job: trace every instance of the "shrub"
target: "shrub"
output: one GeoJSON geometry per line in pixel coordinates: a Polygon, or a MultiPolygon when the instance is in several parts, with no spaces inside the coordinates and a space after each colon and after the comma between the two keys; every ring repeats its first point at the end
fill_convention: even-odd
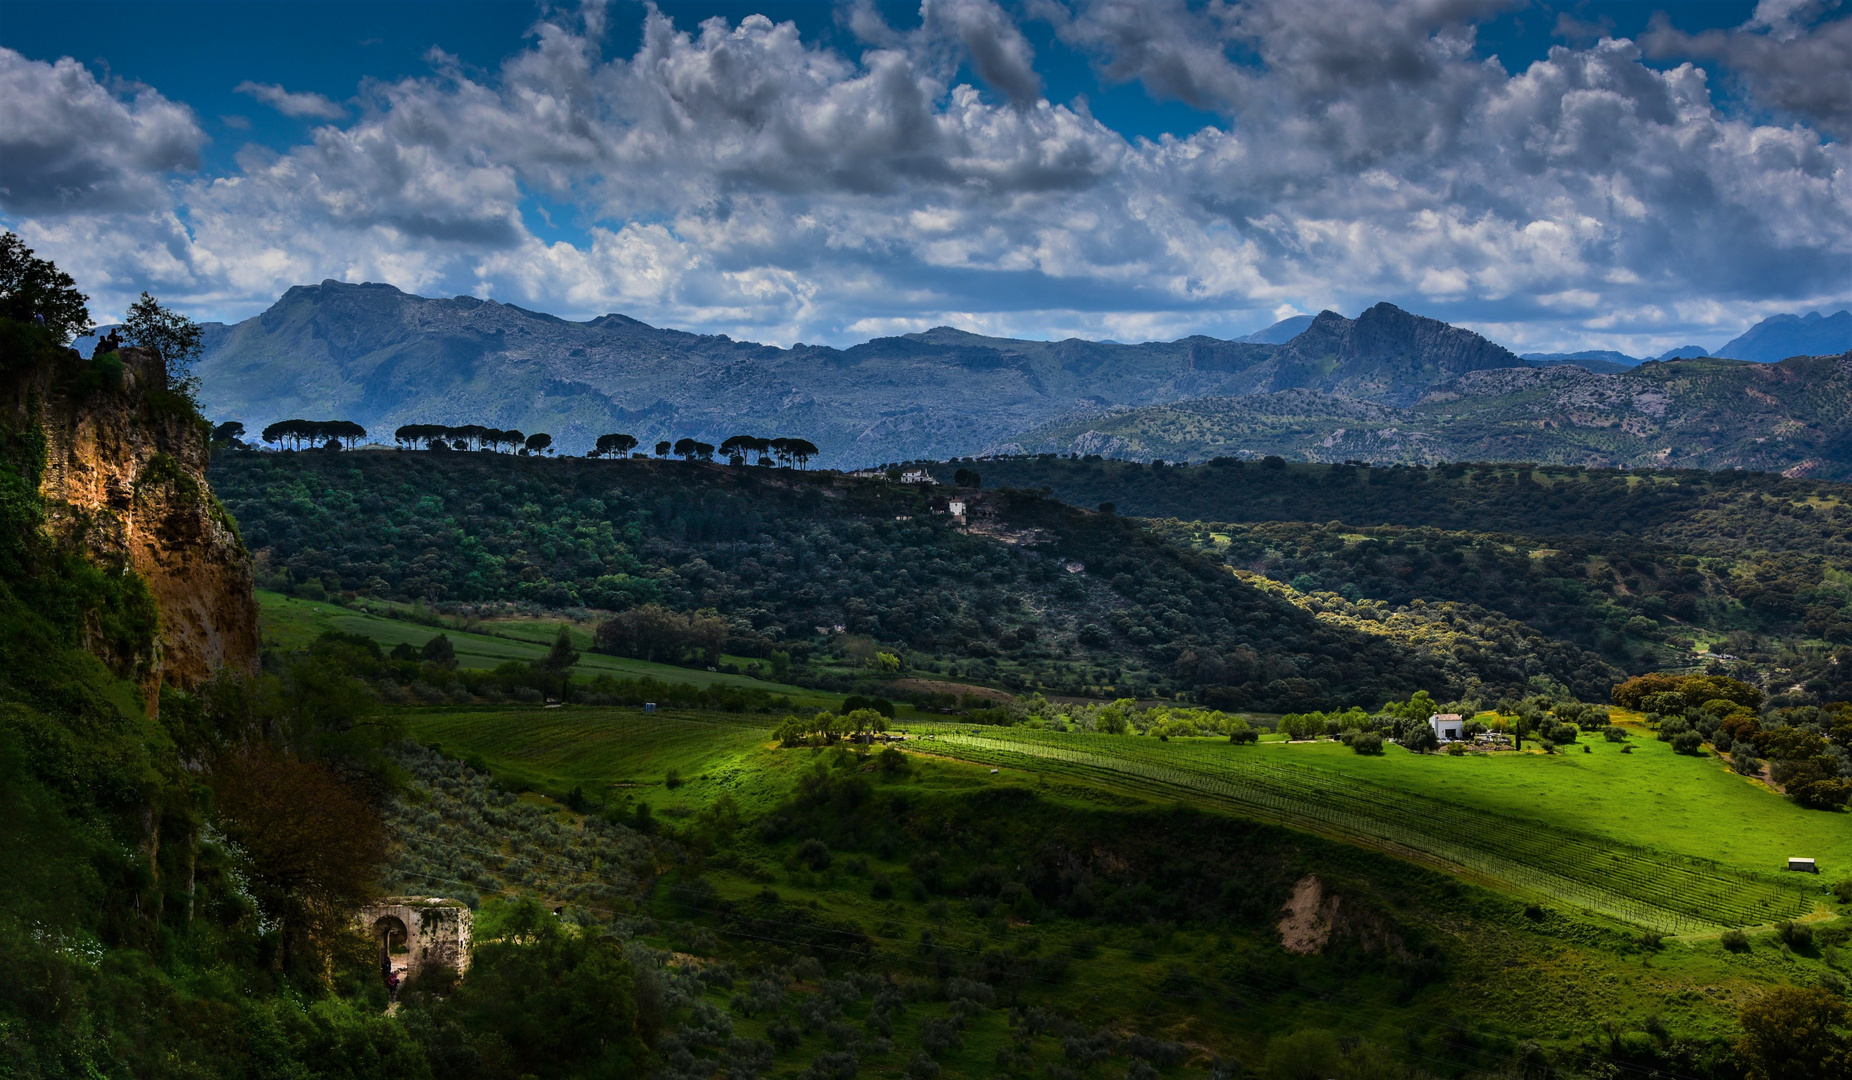
{"type": "Polygon", "coordinates": [[[813,838],[804,841],[797,851],[797,857],[813,871],[822,871],[830,866],[832,857],[827,845],[821,840],[813,838]]]}
{"type": "Polygon", "coordinates": [[[1852,878],[1841,880],[1832,886],[1832,893],[1840,903],[1852,904],[1852,878]]]}
{"type": "Polygon", "coordinates": [[[1727,951],[1738,953],[1745,952],[1750,949],[1750,942],[1748,937],[1741,929],[1732,929],[1727,931],[1721,936],[1720,943],[1727,951]]]}
{"type": "Polygon", "coordinates": [[[1618,743],[1627,741],[1629,735],[1625,728],[1615,725],[1609,725],[1600,730],[1607,741],[1618,743]]]}
{"type": "Polygon", "coordinates": [[[1380,733],[1369,732],[1356,734],[1350,741],[1351,749],[1356,753],[1362,755],[1382,755],[1384,739],[1380,733]]]}
{"type": "Polygon", "coordinates": [[[1700,754],[1703,743],[1702,735],[1695,731],[1684,731],[1674,736],[1671,741],[1673,747],[1676,752],[1686,754],[1700,754]]]}
{"type": "Polygon", "coordinates": [[[874,877],[870,890],[871,898],[878,900],[888,900],[893,897],[894,891],[891,878],[884,874],[878,874],[874,877]]]}
{"type": "Polygon", "coordinates": [[[1449,742],[1446,751],[1448,755],[1456,757],[1463,756],[1467,753],[1467,744],[1459,741],[1449,742]]]}
{"type": "Polygon", "coordinates": [[[1810,926],[1789,921],[1784,921],[1776,926],[1776,936],[1783,944],[1796,951],[1803,951],[1812,946],[1813,934],[1810,926]]]}

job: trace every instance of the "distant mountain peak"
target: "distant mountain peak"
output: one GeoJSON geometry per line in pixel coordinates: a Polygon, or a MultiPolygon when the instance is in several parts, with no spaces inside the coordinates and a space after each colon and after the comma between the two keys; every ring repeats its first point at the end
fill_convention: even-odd
{"type": "Polygon", "coordinates": [[[1313,323],[1315,317],[1310,315],[1295,315],[1278,321],[1269,326],[1234,340],[1239,343],[1262,344],[1284,344],[1301,333],[1313,323]]]}
{"type": "Polygon", "coordinates": [[[1794,356],[1835,355],[1852,349],[1852,311],[1842,310],[1825,317],[1817,311],[1810,311],[1806,315],[1780,314],[1766,318],[1715,352],[1718,357],[1763,362],[1772,362],[1794,356]]]}

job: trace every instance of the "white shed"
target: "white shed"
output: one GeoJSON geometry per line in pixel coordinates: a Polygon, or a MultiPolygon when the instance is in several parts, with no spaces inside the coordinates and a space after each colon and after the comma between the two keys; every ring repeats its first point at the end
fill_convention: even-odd
{"type": "Polygon", "coordinates": [[[1812,873],[1818,873],[1816,862],[1815,858],[1805,857],[1789,857],[1787,866],[1788,870],[1793,871],[1812,873]]]}
{"type": "Polygon", "coordinates": [[[1456,741],[1462,738],[1463,722],[1461,714],[1436,714],[1430,717],[1429,723],[1437,738],[1442,742],[1456,741]]]}

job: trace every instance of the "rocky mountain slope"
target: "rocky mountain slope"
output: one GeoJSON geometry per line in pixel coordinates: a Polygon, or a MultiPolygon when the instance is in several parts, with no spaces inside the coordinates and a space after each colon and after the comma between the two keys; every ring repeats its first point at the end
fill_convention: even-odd
{"type": "Polygon", "coordinates": [[[991,449],[1000,453],[1053,452],[1172,460],[1273,454],[1308,461],[1527,461],[1562,464],[1751,469],[1834,478],[1852,477],[1852,353],[1835,357],[1796,357],[1770,365],[1710,358],[1646,363],[1622,373],[1602,374],[1569,365],[1476,371],[1425,389],[1411,406],[1399,408],[1334,395],[1296,391],[1076,415],[991,449]]]}
{"type": "MultiPolygon", "coordinates": [[[[716,443],[735,433],[801,436],[818,444],[827,463],[842,464],[966,453],[1081,409],[1142,405],[1306,387],[1371,399],[1406,400],[1417,388],[1471,371],[1521,365],[1515,356],[1475,334],[1381,304],[1352,321],[1326,311],[1284,344],[1199,337],[1132,345],[1074,340],[1047,342],[982,337],[944,327],[841,349],[801,345],[785,349],[652,327],[616,314],[579,324],[474,297],[429,300],[383,285],[329,283],[293,288],[264,314],[233,326],[209,325],[200,373],[204,408],[216,420],[237,419],[254,432],[269,421],[294,417],[352,419],[382,436],[404,423],[471,423],[552,433],[563,452],[581,452],[602,432],[624,431],[644,442],[691,436],[716,443]]],[[[1289,319],[1261,335],[1277,339],[1300,323],[1289,319]]]]}
{"type": "MultiPolygon", "coordinates": [[[[234,524],[204,483],[209,457],[207,433],[184,398],[169,391],[166,367],[155,353],[125,347],[116,361],[84,361],[67,349],[58,364],[9,364],[0,386],[0,418],[10,429],[32,431],[44,454],[37,490],[45,505],[43,528],[56,544],[108,569],[130,568],[144,581],[158,613],[159,628],[151,655],[113,655],[114,667],[138,677],[151,697],[163,681],[192,689],[223,668],[254,672],[259,647],[251,562],[234,524]]],[[[92,651],[109,654],[109,642],[91,641],[92,651]]]]}

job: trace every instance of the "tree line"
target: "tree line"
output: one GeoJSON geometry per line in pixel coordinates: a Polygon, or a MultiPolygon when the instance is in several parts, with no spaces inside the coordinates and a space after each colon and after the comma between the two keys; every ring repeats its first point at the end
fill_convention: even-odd
{"type": "MultiPolygon", "coordinates": [[[[292,449],[301,449],[305,441],[312,447],[333,443],[351,448],[367,435],[367,430],[359,424],[344,420],[329,420],[315,421],[298,419],[274,422],[262,430],[261,437],[264,442],[277,445],[289,443],[292,449]]],[[[225,431],[232,437],[243,434],[242,424],[221,424],[214,432],[225,431]],[[230,429],[235,426],[238,430],[233,434],[230,429]]]]}
{"type": "Polygon", "coordinates": [[[547,433],[526,434],[516,429],[500,429],[474,424],[456,426],[429,424],[410,424],[399,427],[394,433],[395,442],[403,446],[422,446],[431,450],[478,450],[486,448],[499,452],[504,445],[512,451],[533,454],[552,453],[553,437],[547,433]]]}
{"type": "MultiPolygon", "coordinates": [[[[735,434],[718,446],[687,437],[675,441],[661,440],[654,445],[655,457],[664,458],[674,455],[690,461],[712,461],[717,452],[732,465],[746,465],[748,455],[757,455],[756,465],[804,465],[821,451],[812,442],[799,438],[764,438],[735,434]]],[[[623,432],[600,435],[586,457],[626,457],[640,444],[635,437],[623,432]]]]}

